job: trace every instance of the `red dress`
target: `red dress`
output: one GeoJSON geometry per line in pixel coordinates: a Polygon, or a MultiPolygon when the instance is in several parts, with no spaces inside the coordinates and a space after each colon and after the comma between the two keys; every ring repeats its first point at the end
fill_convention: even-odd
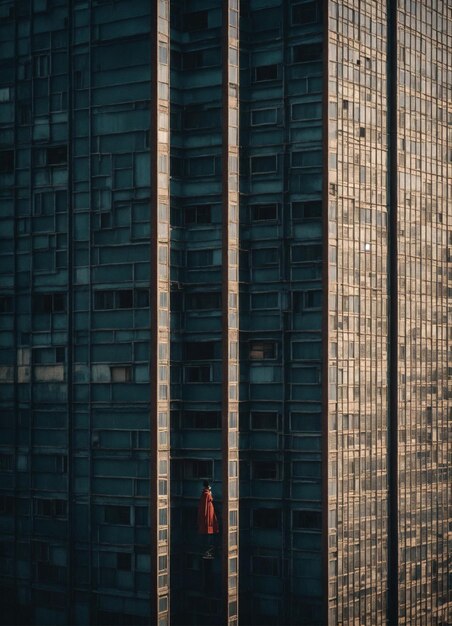
{"type": "Polygon", "coordinates": [[[208,488],[204,488],[198,505],[198,532],[201,534],[213,534],[219,532],[218,522],[213,505],[213,499],[210,491],[208,488]]]}

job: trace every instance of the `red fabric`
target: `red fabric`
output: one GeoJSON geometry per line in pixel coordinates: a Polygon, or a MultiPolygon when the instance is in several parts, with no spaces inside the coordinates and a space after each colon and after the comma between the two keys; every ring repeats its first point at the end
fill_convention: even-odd
{"type": "Polygon", "coordinates": [[[206,488],[204,488],[199,501],[198,508],[198,532],[201,534],[213,534],[219,532],[218,521],[215,513],[212,496],[210,490],[206,488]]]}

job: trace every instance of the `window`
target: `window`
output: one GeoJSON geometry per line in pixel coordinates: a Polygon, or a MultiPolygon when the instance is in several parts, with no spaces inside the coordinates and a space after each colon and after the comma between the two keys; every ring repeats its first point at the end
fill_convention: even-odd
{"type": "Polygon", "coordinates": [[[125,290],[119,290],[115,291],[111,290],[99,290],[94,292],[94,310],[100,310],[126,309],[139,308],[145,308],[149,306],[149,293],[147,289],[138,289],[136,290],[129,289],[125,290]]]}
{"type": "Polygon", "coordinates": [[[281,521],[281,509],[259,508],[261,509],[254,509],[252,512],[252,525],[254,528],[269,529],[276,529],[280,527],[281,521]]]}
{"type": "Polygon", "coordinates": [[[251,174],[262,174],[276,172],[277,170],[277,155],[269,155],[267,156],[259,156],[251,157],[251,174]]]}
{"type": "Polygon", "coordinates": [[[260,82],[274,80],[278,79],[278,64],[273,64],[271,65],[267,65],[259,66],[254,68],[254,78],[255,82],[260,82]]]}
{"type": "Polygon", "coordinates": [[[278,205],[275,203],[271,203],[267,204],[261,204],[251,205],[251,219],[254,221],[267,221],[276,220],[278,217],[278,205]]]}
{"type": "Polygon", "coordinates": [[[271,576],[279,576],[279,562],[277,557],[269,556],[252,556],[252,572],[254,575],[271,576]]]}
{"type": "Polygon", "coordinates": [[[55,146],[47,148],[46,153],[46,161],[47,165],[59,165],[67,163],[67,145],[60,145],[59,146],[55,146]]]}
{"type": "Polygon", "coordinates": [[[0,313],[9,313],[13,311],[13,297],[11,296],[0,296],[0,313]]]}
{"type": "Polygon", "coordinates": [[[276,292],[266,292],[264,293],[254,293],[250,295],[250,304],[251,308],[256,310],[263,309],[277,309],[279,306],[279,294],[276,292]]]}
{"type": "Polygon", "coordinates": [[[184,15],[183,22],[184,31],[188,32],[206,29],[208,28],[208,10],[199,11],[187,13],[184,15]]]}
{"type": "Polygon", "coordinates": [[[293,461],[292,464],[292,477],[295,479],[299,478],[308,479],[320,479],[321,475],[321,463],[317,461],[293,461]]]}
{"type": "Polygon", "coordinates": [[[251,125],[256,126],[269,125],[276,124],[277,120],[277,108],[269,108],[267,109],[257,109],[251,111],[251,125]]]}
{"type": "Polygon", "coordinates": [[[182,428],[193,429],[217,429],[221,428],[221,411],[182,411],[182,428]]]}
{"type": "Polygon", "coordinates": [[[56,293],[52,294],[33,294],[33,311],[37,313],[43,313],[62,312],[66,310],[66,295],[62,293],[56,293]]]}
{"type": "Polygon", "coordinates": [[[264,411],[252,411],[251,414],[251,429],[256,430],[277,430],[278,416],[277,412],[264,411]]]}
{"type": "Polygon", "coordinates": [[[290,415],[291,425],[291,430],[295,432],[320,432],[321,428],[321,413],[301,413],[295,412],[290,415]]]}
{"type": "Polygon", "coordinates": [[[292,25],[303,25],[317,22],[319,19],[320,7],[318,1],[312,1],[310,2],[306,2],[302,4],[297,4],[293,6],[292,11],[292,25]]]}
{"type": "Polygon", "coordinates": [[[184,374],[185,382],[190,383],[211,382],[211,368],[208,364],[204,366],[186,366],[184,369],[184,374]]]}
{"type": "Polygon", "coordinates": [[[196,250],[191,250],[187,251],[187,266],[192,268],[201,267],[206,267],[214,265],[219,265],[221,262],[221,250],[205,249],[200,249],[196,250]]]}
{"type": "Polygon", "coordinates": [[[320,511],[304,510],[293,510],[292,513],[292,526],[293,530],[307,529],[312,530],[321,530],[322,526],[322,516],[320,511]]]}
{"type": "Polygon", "coordinates": [[[322,56],[322,44],[320,41],[319,43],[303,44],[298,45],[293,47],[293,62],[302,62],[317,61],[321,60],[322,56]]]}
{"type": "Polygon", "coordinates": [[[14,171],[14,150],[4,150],[0,152],[0,173],[10,173],[14,171]]]}
{"type": "Polygon", "coordinates": [[[202,310],[221,309],[221,292],[204,292],[202,293],[198,293],[186,294],[185,299],[186,310],[202,310]]]}
{"type": "Polygon", "coordinates": [[[321,217],[322,211],[322,205],[321,201],[314,201],[292,202],[292,218],[295,220],[302,219],[306,220],[311,219],[317,219],[321,217]]]}
{"type": "Polygon", "coordinates": [[[195,177],[210,176],[215,174],[215,159],[213,155],[197,157],[190,158],[188,163],[189,167],[189,175],[195,177]]]}
{"type": "Polygon", "coordinates": [[[132,382],[132,366],[110,366],[111,382],[116,383],[132,382]]]}
{"type": "Polygon", "coordinates": [[[104,522],[107,523],[123,525],[130,525],[131,521],[131,510],[129,506],[111,505],[104,505],[104,522]]]}
{"type": "Polygon", "coordinates": [[[298,167],[317,167],[322,165],[322,150],[310,150],[308,151],[300,151],[292,152],[291,159],[291,165],[293,168],[298,167]]]}
{"type": "Polygon", "coordinates": [[[133,291],[129,289],[130,290],[120,290],[115,293],[116,303],[118,309],[128,309],[133,308],[133,291]]]}
{"type": "Polygon", "coordinates": [[[302,292],[294,292],[293,297],[293,307],[295,312],[301,312],[305,310],[317,310],[321,308],[322,304],[322,290],[309,290],[302,292]]]}
{"type": "Polygon", "coordinates": [[[201,205],[197,206],[190,206],[186,208],[185,213],[185,224],[207,224],[211,223],[211,205],[201,205]]]}
{"type": "Polygon", "coordinates": [[[14,456],[13,454],[5,453],[0,453],[0,471],[9,471],[13,470],[14,460],[14,456]]]}
{"type": "Polygon", "coordinates": [[[185,459],[183,467],[183,474],[184,478],[189,479],[211,479],[213,476],[213,460],[185,459]]]}
{"type": "Polygon", "coordinates": [[[322,106],[321,102],[310,102],[308,103],[297,103],[292,105],[292,120],[297,121],[309,120],[316,119],[321,119],[322,115],[322,106]]]}
{"type": "Polygon", "coordinates": [[[261,248],[259,249],[254,249],[252,252],[252,263],[253,267],[264,267],[272,265],[277,265],[279,262],[279,253],[278,248],[261,248]]]}
{"type": "Polygon", "coordinates": [[[263,341],[257,340],[255,341],[251,341],[249,345],[249,357],[251,360],[276,359],[276,341],[263,341]]]}
{"type": "Polygon", "coordinates": [[[296,245],[292,246],[292,262],[297,263],[320,261],[322,260],[322,245],[323,244],[319,243],[307,244],[296,245]]]}
{"type": "Polygon", "coordinates": [[[1,494],[0,497],[0,515],[14,515],[15,509],[15,501],[14,496],[12,496],[1,494]]]}
{"type": "Polygon", "coordinates": [[[220,126],[221,122],[220,109],[203,109],[199,105],[195,106],[189,106],[184,109],[183,114],[183,125],[184,129],[203,129],[214,128],[220,126]]]}
{"type": "Polygon", "coordinates": [[[118,570],[127,571],[131,571],[132,567],[132,557],[130,553],[117,553],[117,560],[116,558],[117,564],[117,568],[118,570]]]}
{"type": "Polygon", "coordinates": [[[185,345],[185,356],[186,360],[210,360],[215,358],[215,355],[217,342],[212,341],[204,342],[187,342],[185,345]]]}
{"type": "Polygon", "coordinates": [[[280,478],[280,467],[278,461],[266,461],[252,461],[252,478],[256,479],[269,480],[276,480],[280,478]]]}
{"type": "Polygon", "coordinates": [[[34,501],[34,511],[36,516],[44,517],[61,518],[65,518],[67,514],[67,501],[59,499],[50,499],[36,498],[34,501]]]}

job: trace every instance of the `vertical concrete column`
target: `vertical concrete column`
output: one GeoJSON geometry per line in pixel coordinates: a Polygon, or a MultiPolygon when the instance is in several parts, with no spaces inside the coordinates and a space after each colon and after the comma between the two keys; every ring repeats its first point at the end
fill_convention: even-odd
{"type": "Polygon", "coordinates": [[[169,116],[169,0],[158,0],[154,5],[151,30],[152,64],[151,136],[150,140],[151,162],[151,283],[151,346],[150,369],[151,391],[150,429],[151,435],[150,508],[151,530],[151,594],[152,604],[151,623],[165,626],[169,624],[169,523],[170,519],[169,488],[169,341],[169,116]]]}
{"type": "Polygon", "coordinates": [[[238,406],[239,392],[238,337],[238,251],[239,179],[238,136],[239,100],[238,96],[239,84],[239,0],[227,0],[223,5],[223,151],[222,159],[223,195],[222,283],[223,347],[222,435],[223,501],[222,519],[223,583],[224,622],[229,625],[238,625],[238,483],[238,406]]]}

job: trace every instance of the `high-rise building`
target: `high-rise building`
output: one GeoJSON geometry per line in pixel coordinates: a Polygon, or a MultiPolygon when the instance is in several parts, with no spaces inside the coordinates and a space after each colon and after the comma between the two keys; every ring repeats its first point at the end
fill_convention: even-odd
{"type": "Polygon", "coordinates": [[[0,0],[0,621],[5,624],[206,625],[416,624],[444,626],[452,622],[451,507],[450,491],[452,399],[450,359],[452,278],[452,4],[439,0],[0,0]],[[197,507],[203,480],[210,480],[221,532],[209,541],[197,532],[197,507]],[[214,558],[203,558],[208,545],[214,558]]]}

